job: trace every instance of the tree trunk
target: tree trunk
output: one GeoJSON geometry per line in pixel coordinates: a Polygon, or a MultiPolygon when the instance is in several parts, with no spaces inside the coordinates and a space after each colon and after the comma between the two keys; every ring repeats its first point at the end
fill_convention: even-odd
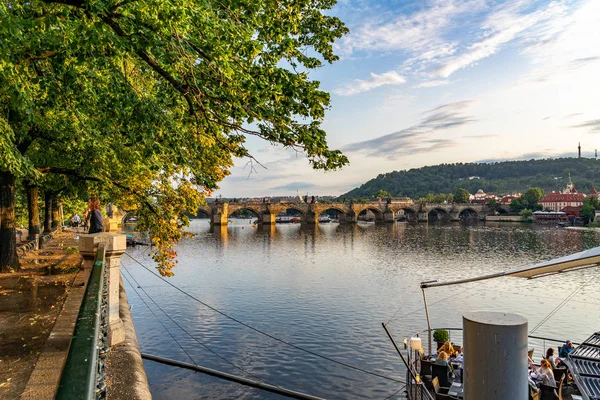
{"type": "Polygon", "coordinates": [[[44,227],[44,233],[51,233],[52,215],[53,195],[50,191],[46,191],[45,194],[45,204],[44,227]]]}
{"type": "Polygon", "coordinates": [[[60,225],[60,211],[59,213],[60,207],[59,202],[55,200],[53,203],[52,212],[52,220],[51,227],[53,231],[57,229],[60,225]]]}
{"type": "Polygon", "coordinates": [[[28,240],[34,240],[41,231],[40,221],[39,216],[39,211],[38,200],[39,190],[37,186],[33,185],[27,185],[26,188],[27,192],[28,210],[28,232],[29,230],[28,240]]]}
{"type": "Polygon", "coordinates": [[[8,272],[19,269],[19,263],[16,251],[16,232],[15,209],[15,178],[13,174],[7,171],[0,171],[0,272],[8,272]]]}

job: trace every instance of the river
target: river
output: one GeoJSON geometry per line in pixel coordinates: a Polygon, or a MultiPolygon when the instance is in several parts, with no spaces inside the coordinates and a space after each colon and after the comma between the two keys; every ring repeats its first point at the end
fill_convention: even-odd
{"type": "MultiPolygon", "coordinates": [[[[206,219],[192,220],[189,230],[196,236],[183,240],[177,247],[179,263],[168,281],[205,303],[261,331],[318,354],[385,376],[404,379],[404,367],[380,324],[386,321],[397,340],[427,327],[419,282],[432,279],[449,280],[511,269],[561,256],[599,245],[600,234],[515,223],[445,224],[414,224],[399,223],[380,225],[361,223],[354,225],[325,224],[315,227],[306,227],[296,224],[254,227],[246,220],[235,220],[227,227],[211,230],[206,219]]],[[[253,331],[213,311],[166,284],[124,255],[122,259],[123,274],[140,347],[145,352],[201,365],[322,397],[342,399],[385,399],[401,387],[396,382],[345,367],[301,351],[253,331]]],[[[491,310],[514,312],[528,318],[530,330],[575,290],[581,288],[576,296],[536,331],[536,335],[581,341],[600,328],[600,267],[537,279],[503,278],[451,287],[428,289],[432,326],[462,327],[461,315],[466,311],[491,310]]],[[[190,371],[144,361],[154,399],[274,399],[278,396],[190,371]]],[[[153,265],[147,248],[128,249],[128,254],[149,267],[153,265]]]]}

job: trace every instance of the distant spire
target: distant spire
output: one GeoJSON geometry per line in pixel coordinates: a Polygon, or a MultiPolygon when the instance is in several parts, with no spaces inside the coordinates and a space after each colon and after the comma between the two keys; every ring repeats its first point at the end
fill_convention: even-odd
{"type": "Polygon", "coordinates": [[[596,148],[595,150],[595,156],[596,160],[598,156],[598,152],[596,148]]]}
{"type": "Polygon", "coordinates": [[[578,158],[581,158],[581,146],[579,141],[578,148],[578,158]]]}

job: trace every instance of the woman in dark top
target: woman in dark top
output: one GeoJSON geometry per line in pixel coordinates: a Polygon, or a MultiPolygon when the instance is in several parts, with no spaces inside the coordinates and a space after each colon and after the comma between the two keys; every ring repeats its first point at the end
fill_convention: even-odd
{"type": "Polygon", "coordinates": [[[90,199],[88,203],[90,211],[90,225],[88,233],[91,234],[101,232],[103,232],[103,219],[102,215],[100,211],[100,204],[99,199],[94,197],[90,199]]]}

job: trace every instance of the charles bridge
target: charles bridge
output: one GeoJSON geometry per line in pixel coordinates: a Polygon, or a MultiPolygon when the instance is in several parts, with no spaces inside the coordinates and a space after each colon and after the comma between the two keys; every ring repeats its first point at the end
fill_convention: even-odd
{"type": "Polygon", "coordinates": [[[318,224],[320,215],[329,210],[337,211],[340,223],[356,223],[362,212],[370,212],[374,217],[375,222],[393,222],[404,217],[410,222],[425,222],[431,220],[451,221],[470,220],[484,220],[485,216],[493,214],[494,210],[486,205],[466,203],[455,203],[441,204],[416,202],[408,198],[377,200],[369,202],[282,202],[270,202],[266,199],[262,201],[223,202],[219,201],[212,202],[198,209],[210,218],[211,224],[216,225],[227,225],[229,217],[237,211],[246,210],[256,215],[258,224],[275,224],[278,215],[289,210],[294,210],[301,214],[301,222],[307,224],[318,224]]]}

